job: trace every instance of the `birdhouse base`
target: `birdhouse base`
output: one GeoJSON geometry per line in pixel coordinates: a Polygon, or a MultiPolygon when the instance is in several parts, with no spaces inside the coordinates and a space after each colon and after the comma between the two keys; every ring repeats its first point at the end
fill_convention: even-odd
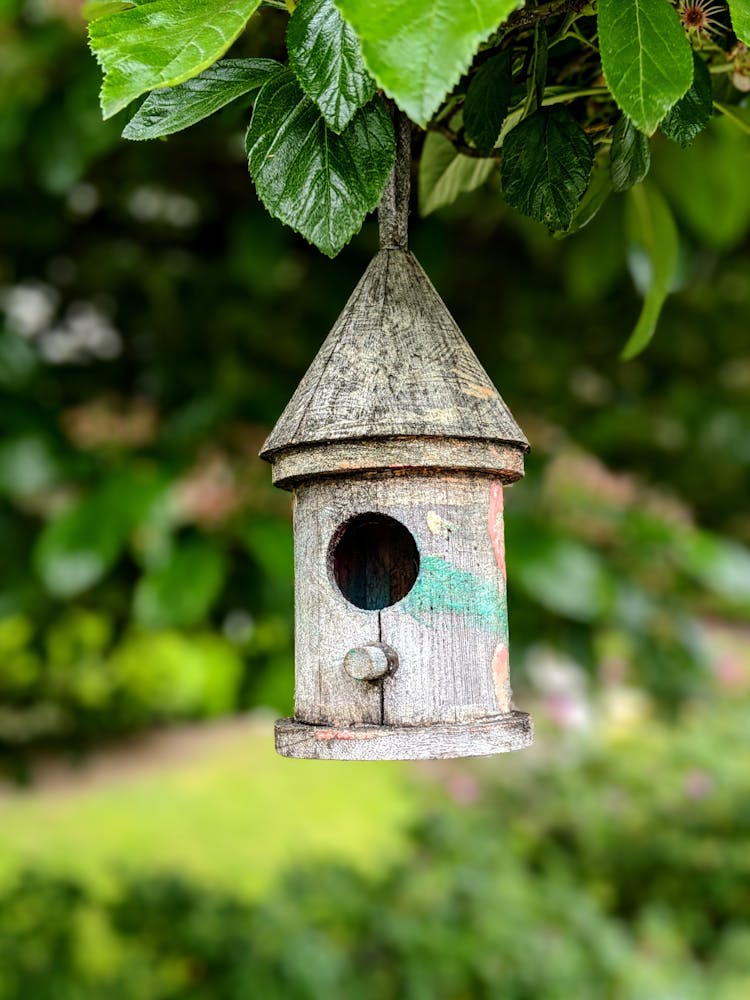
{"type": "Polygon", "coordinates": [[[278,720],[275,726],[275,745],[278,753],[286,757],[340,760],[396,760],[450,758],[470,756],[486,756],[526,748],[533,743],[533,723],[531,717],[523,712],[514,711],[507,714],[465,723],[439,723],[417,726],[359,725],[341,728],[304,723],[290,718],[278,720]]]}

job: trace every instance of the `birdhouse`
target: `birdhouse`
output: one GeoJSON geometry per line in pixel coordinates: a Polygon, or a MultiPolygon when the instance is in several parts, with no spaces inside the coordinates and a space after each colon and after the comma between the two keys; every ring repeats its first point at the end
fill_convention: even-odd
{"type": "Polygon", "coordinates": [[[273,464],[273,483],[293,493],[295,552],[295,715],[276,723],[276,749],[284,756],[329,759],[404,759],[487,755],[528,746],[532,740],[531,717],[514,709],[510,683],[503,508],[504,488],[521,477],[528,442],[417,260],[406,247],[407,179],[403,166],[392,177],[381,207],[381,246],[262,449],[261,456],[273,464]]]}

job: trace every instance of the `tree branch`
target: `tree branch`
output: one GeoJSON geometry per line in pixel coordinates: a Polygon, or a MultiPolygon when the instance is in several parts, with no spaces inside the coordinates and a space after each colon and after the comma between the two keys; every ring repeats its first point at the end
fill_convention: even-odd
{"type": "Polygon", "coordinates": [[[538,22],[550,20],[560,16],[580,13],[585,7],[590,5],[591,0],[557,0],[535,7],[518,9],[511,14],[501,28],[498,37],[501,37],[511,31],[519,31],[534,27],[538,22]]]}

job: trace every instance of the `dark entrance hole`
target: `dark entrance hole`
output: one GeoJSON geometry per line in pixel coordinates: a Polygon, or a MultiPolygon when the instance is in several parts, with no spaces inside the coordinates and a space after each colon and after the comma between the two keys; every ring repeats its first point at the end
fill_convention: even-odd
{"type": "Polygon", "coordinates": [[[375,513],[365,513],[356,516],[344,524],[334,537],[331,549],[331,566],[335,581],[345,598],[356,607],[366,610],[380,610],[396,603],[408,594],[417,579],[420,563],[419,552],[413,536],[403,524],[389,516],[375,513]]]}

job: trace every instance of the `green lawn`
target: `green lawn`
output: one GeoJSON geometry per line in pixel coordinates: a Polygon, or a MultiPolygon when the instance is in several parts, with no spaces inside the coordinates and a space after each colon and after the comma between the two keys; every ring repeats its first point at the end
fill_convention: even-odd
{"type": "Polygon", "coordinates": [[[348,763],[286,760],[275,755],[270,725],[255,722],[231,726],[181,758],[140,762],[129,770],[115,767],[107,780],[50,781],[28,792],[0,793],[0,879],[6,880],[24,866],[75,874],[106,888],[114,875],[124,870],[173,869],[250,895],[263,893],[284,868],[312,857],[335,857],[373,871],[400,849],[404,828],[418,807],[418,796],[405,767],[397,763],[348,763]]]}

